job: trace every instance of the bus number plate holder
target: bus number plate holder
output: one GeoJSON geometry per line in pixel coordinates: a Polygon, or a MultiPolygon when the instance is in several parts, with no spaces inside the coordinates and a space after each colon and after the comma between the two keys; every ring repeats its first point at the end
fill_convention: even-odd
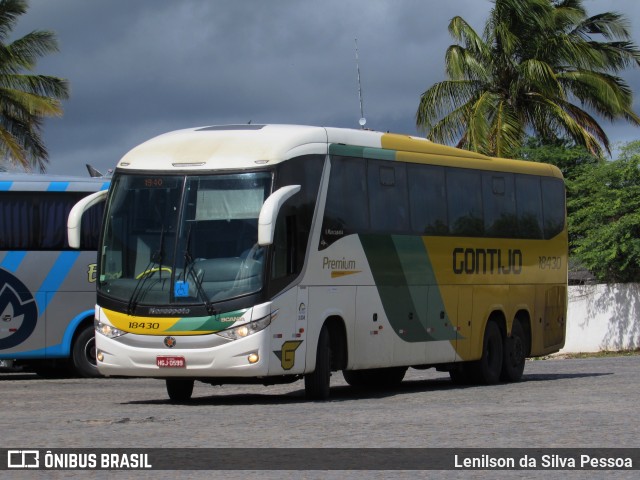
{"type": "Polygon", "coordinates": [[[186,367],[185,358],[180,356],[157,356],[156,363],[159,368],[182,368],[186,367]]]}

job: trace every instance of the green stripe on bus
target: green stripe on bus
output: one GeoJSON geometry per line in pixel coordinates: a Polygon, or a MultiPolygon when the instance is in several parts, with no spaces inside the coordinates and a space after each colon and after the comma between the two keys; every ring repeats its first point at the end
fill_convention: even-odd
{"type": "Polygon", "coordinates": [[[435,340],[426,330],[419,318],[416,306],[413,300],[392,236],[386,235],[360,235],[360,239],[364,249],[370,267],[387,317],[395,333],[402,339],[408,342],[417,342],[435,340]]]}
{"type": "Polygon", "coordinates": [[[424,244],[422,237],[397,235],[392,236],[408,286],[409,290],[421,322],[428,334],[436,340],[454,340],[458,337],[449,320],[433,268],[424,244]],[[444,314],[442,319],[440,313],[444,314]]]}
{"type": "Polygon", "coordinates": [[[329,147],[329,153],[332,155],[346,156],[350,157],[375,159],[386,160],[396,160],[396,150],[391,150],[378,148],[357,146],[338,144],[331,144],[329,147]]]}
{"type": "Polygon", "coordinates": [[[246,313],[247,309],[239,310],[217,315],[200,317],[190,317],[182,318],[171,327],[166,330],[167,332],[176,331],[190,331],[217,332],[229,328],[246,313]]]}
{"type": "Polygon", "coordinates": [[[373,275],[386,315],[396,334],[405,341],[412,342],[444,340],[453,340],[458,337],[446,314],[444,303],[431,264],[421,237],[417,236],[385,235],[359,235],[373,275]],[[441,318],[441,312],[445,314],[445,318],[441,318]]]}

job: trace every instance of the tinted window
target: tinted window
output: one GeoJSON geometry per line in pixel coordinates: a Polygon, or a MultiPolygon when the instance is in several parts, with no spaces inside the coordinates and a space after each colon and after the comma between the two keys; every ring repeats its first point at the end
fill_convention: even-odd
{"type": "Polygon", "coordinates": [[[276,225],[274,240],[271,274],[271,278],[279,278],[299,273],[303,265],[311,229],[311,225],[324,163],[324,157],[316,154],[292,159],[280,164],[277,169],[275,190],[281,187],[291,185],[301,185],[301,190],[286,201],[280,210],[276,225]]]}
{"type": "Polygon", "coordinates": [[[541,182],[544,220],[544,234],[547,239],[554,237],[562,231],[564,227],[565,215],[565,189],[562,180],[554,178],[542,178],[541,182]]]}
{"type": "Polygon", "coordinates": [[[446,235],[448,231],[447,208],[444,167],[425,165],[407,164],[410,203],[411,207],[411,228],[413,232],[428,235],[446,235]]]}
{"type": "Polygon", "coordinates": [[[542,238],[543,227],[542,214],[542,202],[539,177],[526,175],[516,175],[515,181],[516,189],[516,204],[518,220],[518,233],[520,238],[527,238],[538,239],[542,238]]]}
{"type": "MultiPolygon", "coordinates": [[[[0,195],[0,250],[62,250],[69,249],[67,241],[67,220],[69,212],[77,201],[90,193],[38,192],[5,192],[0,195]]],[[[96,250],[97,246],[104,204],[100,203],[87,211],[82,217],[81,250],[96,250]]]]}
{"type": "Polygon", "coordinates": [[[347,157],[332,157],[332,167],[320,247],[325,248],[344,235],[359,233],[442,235],[499,238],[526,238],[535,239],[552,238],[565,228],[565,193],[563,180],[557,178],[470,169],[347,157]]]}
{"type": "Polygon", "coordinates": [[[325,248],[342,237],[349,234],[363,232],[369,229],[369,211],[367,203],[367,180],[365,159],[359,158],[333,156],[331,160],[331,170],[320,243],[320,249],[325,248]]]}
{"type": "Polygon", "coordinates": [[[451,234],[457,236],[482,236],[484,231],[484,226],[482,208],[482,200],[481,179],[480,172],[471,170],[453,168],[447,170],[446,175],[449,228],[451,234]]]}
{"type": "Polygon", "coordinates": [[[484,226],[486,237],[508,238],[517,236],[517,226],[516,207],[514,187],[514,179],[512,174],[497,172],[484,172],[482,175],[482,184],[484,215],[484,226]]]}
{"type": "Polygon", "coordinates": [[[368,186],[370,227],[372,232],[389,233],[403,233],[409,231],[409,210],[407,188],[406,168],[404,164],[386,161],[368,160],[368,186]]]}

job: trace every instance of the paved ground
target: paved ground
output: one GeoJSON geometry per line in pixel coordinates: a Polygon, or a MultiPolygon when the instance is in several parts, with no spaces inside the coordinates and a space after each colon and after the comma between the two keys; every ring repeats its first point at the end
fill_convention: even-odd
{"type": "MultiPolygon", "coordinates": [[[[637,416],[640,393],[640,356],[604,358],[539,360],[527,362],[523,382],[486,387],[459,387],[452,385],[446,373],[410,370],[400,388],[385,392],[358,392],[347,386],[340,374],[333,374],[330,402],[305,402],[302,382],[270,387],[237,385],[217,387],[196,383],[193,403],[178,405],[169,403],[163,381],[148,379],[71,379],[47,380],[26,374],[0,374],[0,421],[3,428],[1,448],[210,447],[230,447],[246,449],[248,456],[255,447],[388,447],[480,447],[565,448],[640,447],[640,423],[637,416]]],[[[305,475],[258,472],[254,478],[347,478],[339,472],[311,472],[305,475]]],[[[513,478],[520,478],[524,472],[440,472],[450,478],[492,478],[514,474],[513,478]]],[[[373,478],[397,478],[402,472],[378,472],[373,478]]],[[[558,476],[584,478],[586,472],[556,472],[558,476]]],[[[636,478],[629,472],[616,472],[614,478],[636,478]]],[[[528,472],[540,478],[550,478],[549,472],[528,472]]],[[[416,478],[421,472],[413,472],[402,478],[416,478]]],[[[362,477],[363,472],[352,472],[350,478],[362,477]]],[[[596,478],[611,477],[605,472],[599,472],[596,478]]],[[[234,472],[232,478],[248,478],[234,472]]],[[[126,473],[118,473],[119,478],[129,478],[126,473]]],[[[158,478],[157,473],[144,478],[158,478]]]]}

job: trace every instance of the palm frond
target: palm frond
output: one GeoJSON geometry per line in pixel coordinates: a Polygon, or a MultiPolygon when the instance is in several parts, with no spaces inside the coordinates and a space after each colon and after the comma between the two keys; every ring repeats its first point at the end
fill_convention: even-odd
{"type": "Polygon", "coordinates": [[[458,143],[467,138],[467,121],[469,114],[469,105],[465,104],[453,110],[435,123],[429,130],[425,136],[430,140],[439,143],[451,145],[458,143]]]}
{"type": "Polygon", "coordinates": [[[490,71],[487,64],[489,62],[478,57],[468,50],[457,45],[452,45],[447,50],[445,57],[445,66],[446,72],[450,79],[455,80],[462,80],[464,79],[486,81],[490,76],[490,71]]]}
{"type": "Polygon", "coordinates": [[[26,13],[28,3],[24,0],[3,0],[0,4],[0,42],[4,41],[12,31],[16,24],[19,16],[26,13]]]}
{"type": "Polygon", "coordinates": [[[572,32],[586,39],[590,39],[594,35],[600,35],[607,40],[618,39],[631,39],[631,33],[629,29],[629,25],[625,18],[620,14],[615,12],[606,12],[601,14],[595,15],[585,19],[580,23],[576,25],[572,32]]]}
{"type": "Polygon", "coordinates": [[[3,56],[4,61],[2,67],[11,66],[14,70],[12,71],[32,70],[36,64],[38,59],[48,54],[54,53],[58,51],[58,46],[56,37],[54,33],[49,31],[33,31],[5,46],[6,52],[3,56]]]}
{"type": "Polygon", "coordinates": [[[634,125],[640,125],[640,117],[633,110],[633,91],[616,73],[630,66],[640,66],[640,49],[630,41],[628,23],[621,14],[607,12],[589,17],[583,5],[584,0],[492,0],[494,5],[485,24],[482,36],[478,35],[462,17],[456,17],[449,23],[449,31],[458,44],[448,47],[445,58],[448,80],[436,84],[421,95],[415,123],[433,139],[451,142],[457,140],[458,145],[489,154],[507,155],[524,139],[524,132],[533,130],[541,139],[570,140],[600,156],[604,150],[609,151],[609,141],[603,129],[588,110],[607,120],[624,120],[634,125]]]}
{"type": "Polygon", "coordinates": [[[422,94],[416,116],[416,122],[418,127],[425,131],[429,131],[435,121],[450,111],[454,110],[465,104],[472,98],[479,87],[477,82],[466,80],[449,80],[437,83],[422,94]]]}
{"type": "Polygon", "coordinates": [[[487,47],[484,41],[466,21],[461,16],[456,16],[451,19],[448,29],[451,36],[460,43],[468,50],[474,54],[480,54],[481,57],[487,54],[487,47]]]}
{"type": "Polygon", "coordinates": [[[521,147],[525,136],[522,119],[509,103],[501,100],[496,107],[490,137],[492,141],[492,149],[486,154],[490,154],[500,157],[514,157],[516,153],[521,147]]]}

